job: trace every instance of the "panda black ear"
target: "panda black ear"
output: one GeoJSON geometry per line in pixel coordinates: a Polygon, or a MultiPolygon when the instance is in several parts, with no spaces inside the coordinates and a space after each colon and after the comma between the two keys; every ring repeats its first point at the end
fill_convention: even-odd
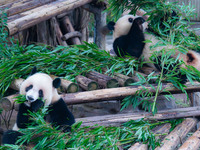
{"type": "Polygon", "coordinates": [[[112,31],[114,30],[115,22],[111,21],[107,24],[108,29],[112,31]]]}
{"type": "Polygon", "coordinates": [[[59,78],[55,78],[53,81],[53,86],[54,88],[58,88],[61,84],[61,79],[59,78]]]}
{"type": "Polygon", "coordinates": [[[33,74],[37,73],[37,69],[35,65],[30,74],[30,75],[34,75],[33,74]]]}

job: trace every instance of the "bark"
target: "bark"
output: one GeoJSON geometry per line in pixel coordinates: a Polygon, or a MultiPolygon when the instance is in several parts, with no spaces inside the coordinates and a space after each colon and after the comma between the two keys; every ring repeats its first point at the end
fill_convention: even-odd
{"type": "MultiPolygon", "coordinates": [[[[138,90],[142,90],[144,88],[141,86],[129,86],[127,87],[122,87],[106,89],[98,89],[100,90],[82,92],[69,94],[64,94],[63,97],[65,102],[69,104],[79,104],[84,103],[101,101],[116,100],[120,100],[126,97],[127,96],[134,95],[138,90]]],[[[163,84],[161,88],[162,88],[161,91],[165,89],[173,94],[183,93],[182,92],[181,90],[176,88],[170,83],[167,84],[163,84]]],[[[185,84],[187,88],[184,89],[188,92],[191,92],[200,91],[200,83],[196,82],[195,81],[193,86],[190,82],[187,83],[185,84]]],[[[104,87],[106,82],[104,78],[99,78],[102,77],[101,73],[98,78],[96,75],[96,73],[92,73],[92,75],[90,75],[91,79],[93,79],[99,83],[99,85],[103,83],[104,81],[104,87]]],[[[156,89],[157,89],[157,85],[154,85],[154,90],[152,87],[148,86],[145,87],[146,90],[149,90],[149,92],[155,93],[155,88],[156,89]]],[[[163,92],[159,94],[170,94],[168,93],[163,92]]]]}
{"type": "Polygon", "coordinates": [[[130,84],[134,83],[134,79],[125,75],[117,73],[114,73],[114,77],[117,81],[118,80],[120,86],[130,86],[130,84]]]}
{"type": "Polygon", "coordinates": [[[119,84],[117,80],[108,76],[94,71],[90,71],[90,72],[86,74],[87,77],[95,81],[101,86],[104,88],[114,88],[119,86],[119,84]]]}
{"type": "Polygon", "coordinates": [[[9,29],[9,34],[12,35],[18,32],[28,28],[41,22],[49,19],[57,15],[73,9],[79,7],[92,1],[93,0],[59,0],[61,1],[57,1],[44,5],[28,11],[26,11],[26,15],[22,17],[17,19],[10,22],[8,22],[7,26],[9,29]]]}
{"type": "Polygon", "coordinates": [[[94,90],[98,89],[98,85],[95,81],[80,75],[76,76],[76,81],[78,82],[79,86],[85,90],[91,91],[94,90]]]}
{"type": "Polygon", "coordinates": [[[184,144],[177,150],[199,150],[200,144],[200,126],[195,133],[184,142],[184,144]]]}

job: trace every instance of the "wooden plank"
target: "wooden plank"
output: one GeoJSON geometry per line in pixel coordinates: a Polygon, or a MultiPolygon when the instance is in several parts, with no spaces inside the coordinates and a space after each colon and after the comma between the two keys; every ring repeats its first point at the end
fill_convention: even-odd
{"type": "Polygon", "coordinates": [[[195,133],[184,142],[184,144],[177,150],[199,150],[200,146],[200,126],[195,133]]]}
{"type": "Polygon", "coordinates": [[[57,15],[73,9],[79,7],[92,1],[93,0],[58,0],[55,2],[53,2],[36,8],[28,11],[26,11],[26,15],[22,17],[7,23],[7,26],[9,30],[9,35],[12,35],[18,32],[28,28],[39,23],[40,22],[47,20],[57,15]]]}
{"type": "Polygon", "coordinates": [[[197,120],[194,118],[188,118],[186,119],[180,124],[167,136],[166,137],[161,143],[162,143],[161,146],[156,148],[156,150],[174,150],[181,142],[186,136],[191,129],[194,128],[197,123],[197,120]]]}
{"type": "Polygon", "coordinates": [[[190,107],[186,108],[173,109],[158,111],[153,117],[152,113],[145,112],[122,114],[111,115],[99,116],[89,117],[83,118],[79,118],[75,119],[78,121],[82,121],[84,123],[81,125],[86,126],[91,126],[96,124],[100,125],[109,126],[120,126],[121,124],[126,122],[130,120],[135,120],[143,118],[150,120],[159,120],[172,119],[190,117],[195,116],[199,116],[200,114],[200,107],[190,107]]]}

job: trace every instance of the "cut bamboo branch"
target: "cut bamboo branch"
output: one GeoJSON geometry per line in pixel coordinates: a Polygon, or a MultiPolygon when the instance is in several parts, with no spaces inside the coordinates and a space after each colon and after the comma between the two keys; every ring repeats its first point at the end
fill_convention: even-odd
{"type": "Polygon", "coordinates": [[[95,81],[80,75],[76,76],[76,81],[78,82],[79,86],[85,90],[88,90],[89,91],[98,89],[98,85],[96,81],[95,83],[95,81]]]}
{"type": "Polygon", "coordinates": [[[177,150],[199,150],[200,146],[200,126],[195,133],[184,142],[184,144],[177,150]]]}
{"type": "Polygon", "coordinates": [[[153,113],[144,112],[134,113],[121,114],[111,115],[97,116],[91,117],[79,118],[75,119],[78,121],[82,121],[83,122],[82,126],[92,126],[96,124],[97,124],[100,126],[121,126],[121,124],[126,122],[130,120],[135,120],[145,118],[143,119],[150,120],[164,120],[169,119],[184,118],[188,117],[199,116],[200,114],[200,107],[191,107],[189,108],[185,108],[173,109],[158,111],[157,114],[153,115],[151,114],[153,113]]]}
{"type": "Polygon", "coordinates": [[[178,145],[179,145],[186,136],[191,129],[193,129],[197,123],[197,120],[194,118],[188,118],[186,119],[180,124],[167,136],[166,137],[161,143],[162,143],[161,146],[156,148],[156,150],[174,150],[177,146],[178,145]]]}
{"type": "Polygon", "coordinates": [[[117,73],[114,73],[114,77],[117,81],[118,80],[120,86],[130,86],[133,82],[134,84],[134,79],[125,75],[117,73]]]}
{"type": "Polygon", "coordinates": [[[59,0],[36,8],[28,11],[26,11],[26,16],[24,16],[22,17],[7,23],[7,27],[9,28],[9,35],[12,35],[18,32],[28,28],[39,23],[39,22],[47,20],[57,15],[73,9],[79,7],[92,1],[93,0],[59,0]]]}
{"type": "Polygon", "coordinates": [[[16,96],[18,96],[18,94],[13,94],[15,95],[6,96],[8,97],[3,97],[0,102],[0,104],[3,109],[3,110],[8,111],[13,109],[18,110],[18,103],[17,105],[14,101],[16,100],[16,96]]]}
{"type": "Polygon", "coordinates": [[[73,31],[75,32],[71,32],[66,34],[62,37],[62,40],[66,41],[67,40],[71,38],[77,37],[81,38],[82,34],[80,32],[76,31],[73,31]]]}
{"type": "Polygon", "coordinates": [[[22,83],[24,80],[25,79],[20,78],[19,79],[15,79],[15,80],[11,82],[10,88],[11,88],[18,91],[20,90],[20,87],[22,83]]]}
{"type": "MultiPolygon", "coordinates": [[[[72,82],[65,79],[62,79],[61,77],[61,86],[58,90],[60,91],[58,92],[72,93],[74,93],[78,91],[78,85],[72,82]]],[[[59,78],[57,76],[51,75],[50,75],[52,79],[59,78]]]]}
{"type": "Polygon", "coordinates": [[[99,73],[95,71],[91,71],[85,75],[87,76],[87,77],[95,81],[101,86],[104,88],[114,88],[119,86],[119,84],[117,80],[106,75],[99,73]]]}
{"type": "MultiPolygon", "coordinates": [[[[68,16],[64,17],[64,19],[62,21],[62,23],[65,25],[63,26],[68,33],[72,32],[76,32],[75,31],[72,25],[68,16]]],[[[72,44],[75,45],[80,45],[81,43],[80,39],[77,37],[73,37],[75,38],[71,38],[72,44]]]]}
{"type": "MultiPolygon", "coordinates": [[[[122,87],[106,89],[101,89],[92,91],[88,91],[76,93],[66,94],[63,95],[64,101],[69,104],[79,104],[84,103],[101,101],[116,100],[120,100],[126,97],[127,96],[134,95],[138,90],[142,90],[144,88],[141,86],[129,86],[127,87],[122,87]]],[[[200,91],[200,83],[195,81],[193,86],[191,83],[187,82],[185,85],[187,88],[184,89],[188,92],[193,92],[200,91]]],[[[174,94],[182,93],[182,91],[181,90],[176,88],[170,83],[166,84],[163,84],[162,86],[162,90],[164,89],[174,94]]],[[[103,83],[104,82],[105,87],[105,78],[104,80],[99,78],[99,80],[95,74],[94,72],[94,76],[91,76],[93,80],[97,81],[99,84],[99,85],[103,83]]],[[[155,93],[155,91],[152,87],[148,86],[146,86],[145,89],[150,91],[149,92],[155,93]]],[[[164,92],[162,93],[159,94],[169,94],[164,92]]],[[[157,85],[155,85],[154,88],[157,89],[157,85]]]]}

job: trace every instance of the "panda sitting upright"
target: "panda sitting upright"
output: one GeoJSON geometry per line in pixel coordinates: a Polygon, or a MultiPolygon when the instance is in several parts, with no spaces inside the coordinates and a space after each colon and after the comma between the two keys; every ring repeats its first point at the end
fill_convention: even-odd
{"type": "Polygon", "coordinates": [[[3,144],[15,144],[18,138],[18,137],[22,135],[23,134],[17,131],[21,128],[22,129],[27,128],[27,125],[31,123],[30,116],[25,114],[28,114],[28,111],[35,112],[40,108],[44,106],[48,106],[48,113],[46,117],[46,121],[52,124],[52,126],[59,126],[59,129],[61,129],[65,131],[70,131],[71,127],[70,127],[75,121],[73,114],[71,113],[67,107],[66,103],[64,101],[58,93],[56,88],[60,87],[61,82],[60,78],[57,78],[53,80],[52,79],[49,75],[42,73],[37,73],[36,74],[37,70],[35,66],[29,77],[24,81],[23,82],[20,87],[20,94],[25,95],[27,101],[19,105],[19,110],[17,116],[16,124],[14,125],[13,130],[9,130],[4,133],[2,141],[3,144]],[[44,102],[41,100],[42,98],[44,102]]]}
{"type": "MultiPolygon", "coordinates": [[[[125,15],[118,19],[116,23],[111,21],[107,24],[107,28],[112,31],[113,31],[113,40],[114,38],[113,48],[117,56],[120,57],[125,56],[123,55],[128,54],[137,58],[143,57],[144,59],[143,60],[147,62],[147,64],[156,70],[160,71],[162,70],[161,63],[161,57],[159,54],[157,57],[154,61],[154,63],[152,63],[150,58],[154,52],[158,52],[162,50],[163,49],[170,52],[174,52],[175,53],[169,56],[173,58],[183,61],[185,63],[180,66],[176,68],[179,69],[181,67],[186,68],[187,65],[195,67],[196,69],[200,71],[200,54],[197,52],[192,50],[188,50],[186,53],[182,53],[178,51],[174,45],[170,45],[160,46],[155,47],[153,46],[160,42],[155,35],[152,34],[147,32],[143,32],[147,29],[147,22],[142,21],[142,17],[135,15],[137,16],[129,15],[125,15]],[[146,40],[152,41],[144,43],[145,39],[146,40]],[[157,59],[159,63],[155,64],[156,60],[157,59]],[[137,20],[141,20],[141,21],[135,21],[137,20]]],[[[182,78],[184,83],[186,77],[181,75],[180,74],[181,80],[182,78]]],[[[177,62],[175,62],[171,67],[175,66],[177,62]]],[[[164,70],[164,73],[169,71],[168,70],[164,70]]]]}

